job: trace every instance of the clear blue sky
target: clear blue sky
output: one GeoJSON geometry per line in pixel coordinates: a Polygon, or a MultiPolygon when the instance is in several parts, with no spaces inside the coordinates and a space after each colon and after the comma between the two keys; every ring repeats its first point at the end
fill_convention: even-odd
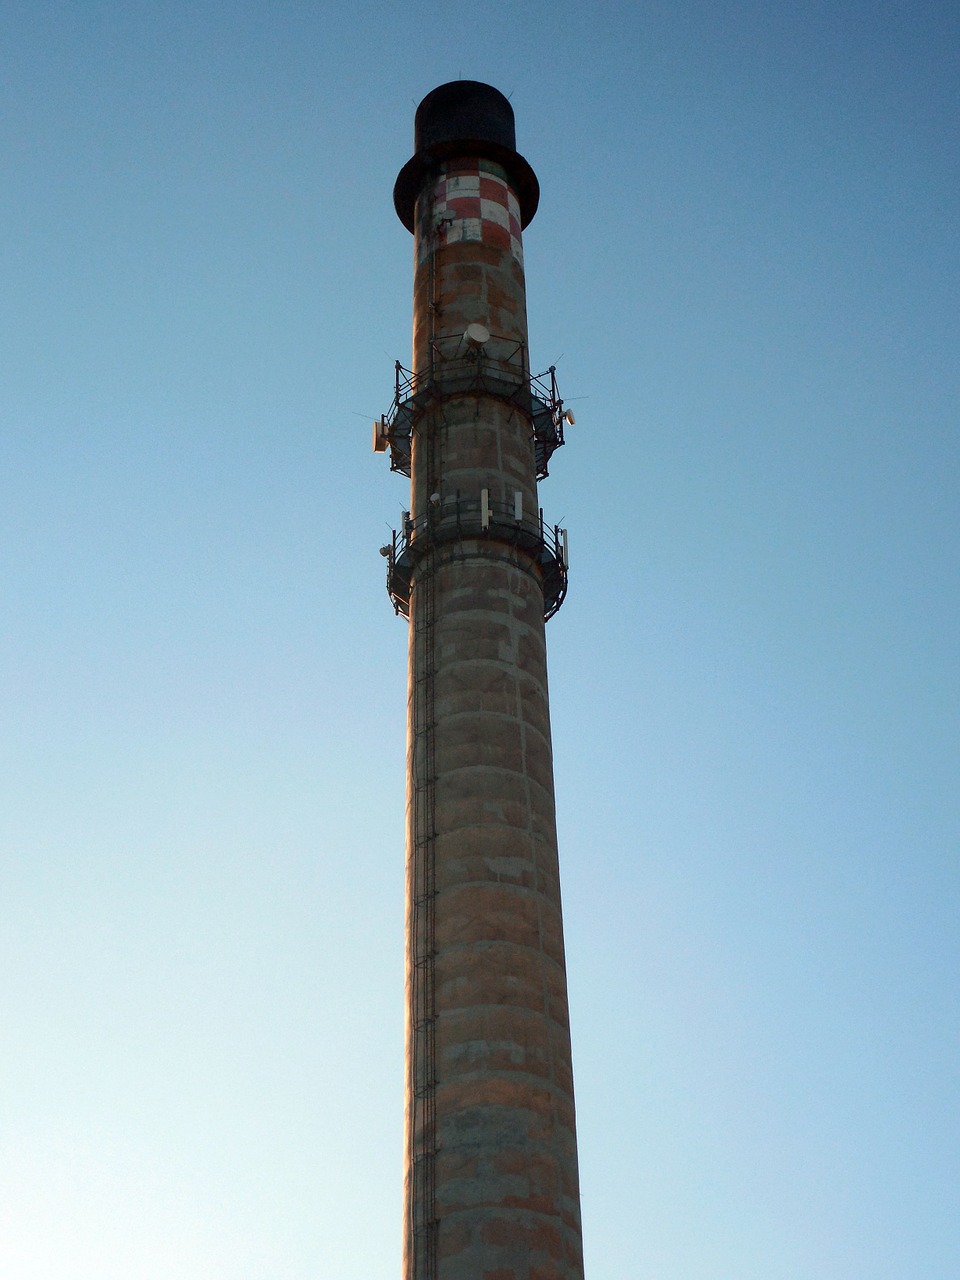
{"type": "Polygon", "coordinates": [[[436,84],[461,76],[491,81],[513,98],[520,147],[541,177],[542,207],[525,238],[533,364],[554,364],[577,421],[541,492],[547,515],[571,530],[571,595],[548,629],[588,1280],[955,1280],[960,1273],[958,481],[958,249],[960,16],[951,3],[354,4],[8,0],[1,10],[0,405],[0,1272],[6,1280],[371,1280],[400,1274],[405,626],[390,613],[378,549],[405,502],[405,486],[370,449],[370,420],[390,405],[393,360],[410,352],[412,242],[391,209],[393,177],[411,152],[414,105],[436,84]]]}

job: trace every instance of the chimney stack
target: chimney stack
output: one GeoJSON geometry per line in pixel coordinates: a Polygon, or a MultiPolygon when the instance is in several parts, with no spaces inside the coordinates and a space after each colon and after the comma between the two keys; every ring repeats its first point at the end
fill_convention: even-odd
{"type": "Polygon", "coordinates": [[[412,367],[397,364],[394,402],[374,427],[374,450],[389,453],[392,469],[410,477],[410,510],[385,550],[389,598],[409,624],[407,783],[405,1216],[403,1280],[583,1280],[573,1086],[564,956],[546,667],[545,621],[559,608],[567,588],[566,532],[545,524],[536,489],[563,438],[564,414],[553,371],[531,377],[521,233],[537,211],[540,187],[530,165],[516,150],[513,108],[498,90],[475,81],[455,81],[431,91],[416,110],[414,155],[400,171],[393,194],[397,215],[416,238],[412,367]]]}

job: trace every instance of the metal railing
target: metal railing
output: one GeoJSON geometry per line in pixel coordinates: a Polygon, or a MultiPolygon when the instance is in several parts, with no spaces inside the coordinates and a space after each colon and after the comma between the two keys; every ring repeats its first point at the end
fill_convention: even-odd
{"type": "Polygon", "coordinates": [[[430,349],[430,368],[418,374],[395,362],[395,396],[389,411],[376,423],[375,450],[391,452],[391,470],[410,476],[412,434],[420,418],[432,405],[454,396],[490,395],[520,410],[528,418],[534,443],[536,479],[546,478],[550,457],[563,444],[564,410],[558,390],[554,365],[540,375],[529,375],[525,345],[516,341],[493,336],[481,346],[471,345],[465,333],[434,340],[430,349]]]}
{"type": "Polygon", "coordinates": [[[566,594],[568,567],[567,532],[558,525],[550,526],[545,523],[542,508],[535,517],[517,513],[515,505],[488,500],[464,499],[457,496],[440,503],[413,519],[406,512],[401,530],[392,532],[392,541],[380,550],[387,560],[387,589],[396,612],[408,618],[412,582],[418,564],[435,548],[455,546],[466,542],[490,540],[522,549],[540,567],[544,596],[544,618],[549,619],[558,610],[566,594]]]}

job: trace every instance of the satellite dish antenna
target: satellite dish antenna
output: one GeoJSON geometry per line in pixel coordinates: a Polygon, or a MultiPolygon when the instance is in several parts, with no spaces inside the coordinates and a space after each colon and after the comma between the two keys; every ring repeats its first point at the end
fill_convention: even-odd
{"type": "Polygon", "coordinates": [[[572,410],[568,409],[564,413],[563,418],[570,426],[574,426],[576,421],[575,416],[572,410]]]}
{"type": "Polygon", "coordinates": [[[482,347],[490,340],[491,335],[488,329],[480,323],[474,322],[467,327],[464,333],[464,337],[469,345],[477,348],[482,347]]]}

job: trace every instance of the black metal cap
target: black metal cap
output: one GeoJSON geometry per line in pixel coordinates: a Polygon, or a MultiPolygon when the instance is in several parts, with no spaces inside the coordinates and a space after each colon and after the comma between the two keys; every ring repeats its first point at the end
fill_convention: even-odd
{"type": "Polygon", "coordinates": [[[400,171],[394,187],[394,203],[399,218],[409,231],[414,231],[415,202],[429,173],[441,160],[454,158],[481,157],[495,161],[505,168],[519,201],[522,228],[529,224],[536,212],[539,200],[539,184],[531,166],[516,150],[514,112],[507,98],[493,87],[477,81],[459,80],[438,86],[421,101],[415,116],[415,154],[400,171]]]}

